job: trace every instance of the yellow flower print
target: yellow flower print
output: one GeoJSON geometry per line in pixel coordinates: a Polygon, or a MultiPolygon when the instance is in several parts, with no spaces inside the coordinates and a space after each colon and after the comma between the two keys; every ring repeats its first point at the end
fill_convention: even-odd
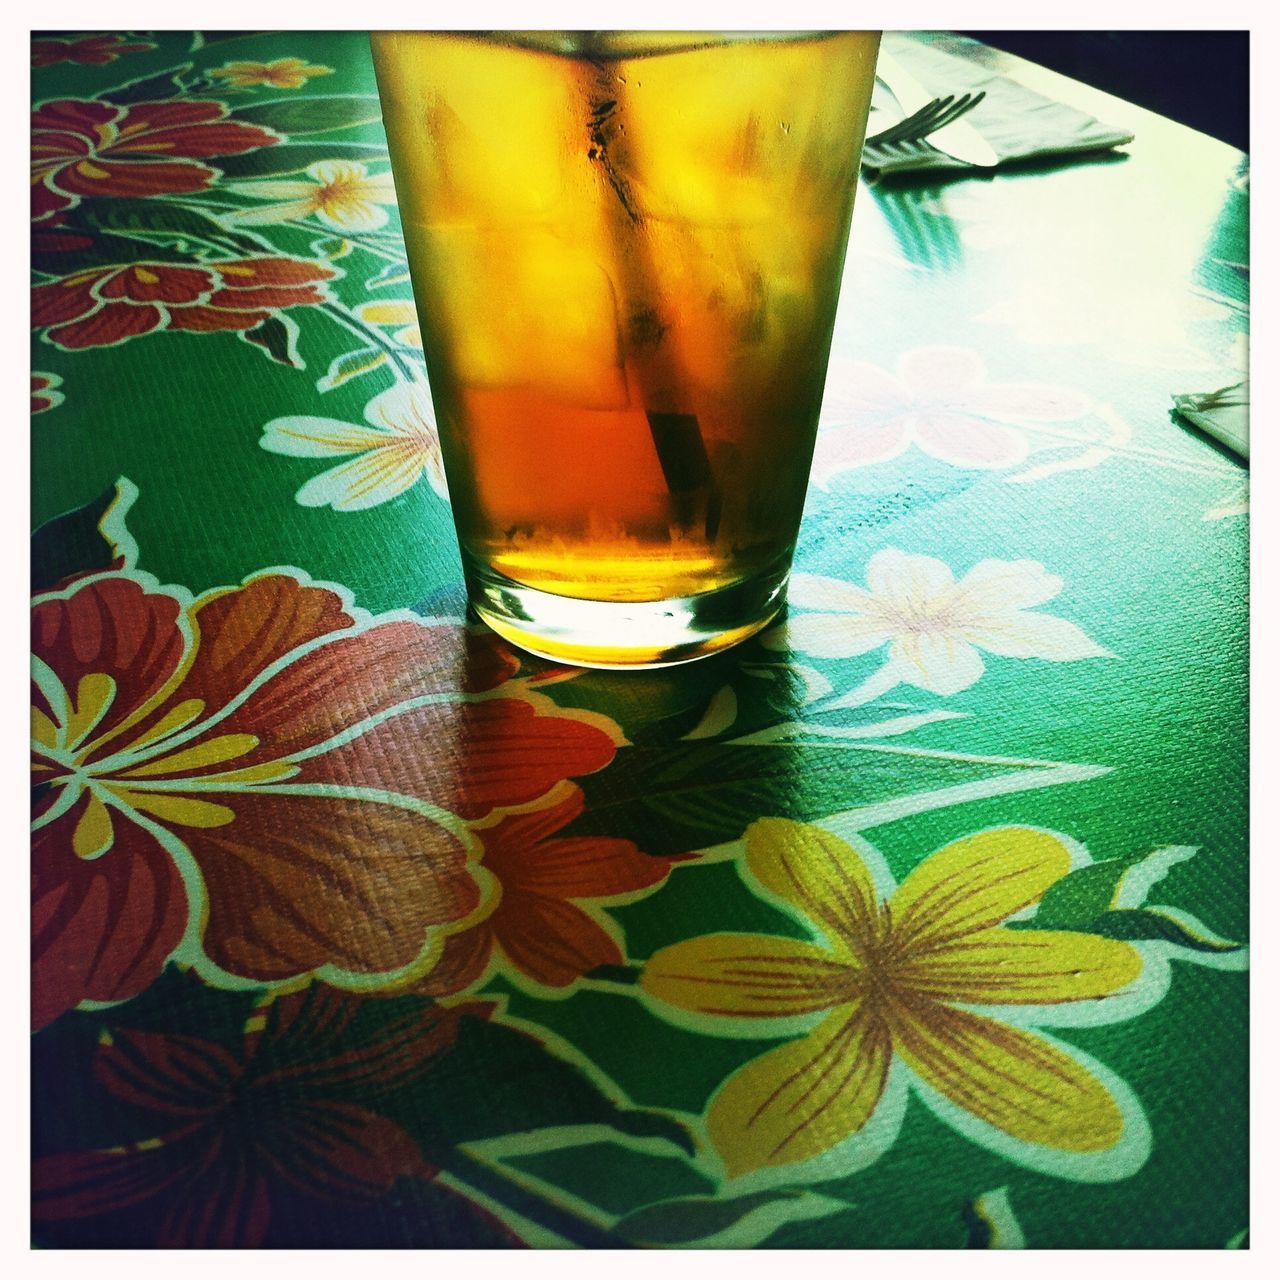
{"type": "MultiPolygon", "coordinates": [[[[927,858],[894,890],[886,870],[836,836],[811,825],[778,819],[756,821],[746,834],[746,867],[765,895],[820,928],[823,942],[744,934],[702,936],[661,950],[646,964],[641,986],[656,1001],[697,1016],[699,1028],[733,1035],[744,1019],[786,1021],[783,1034],[803,1019],[806,1034],[749,1062],[728,1079],[711,1101],[707,1121],[710,1138],[731,1177],[820,1157],[872,1124],[876,1109],[902,1105],[903,1091],[890,1086],[903,1075],[943,1119],[1014,1159],[1027,1148],[1072,1169],[1063,1175],[1100,1180],[1133,1172],[1133,1148],[1141,1147],[1146,1125],[1124,1085],[1064,1046],[1014,1023],[1057,1020],[1028,1010],[1073,1002],[1101,1002],[1135,983],[1143,967],[1140,952],[1128,943],[1078,932],[1005,927],[1004,921],[1031,906],[1071,868],[1071,850],[1057,835],[1029,828],[1005,827],[958,839],[927,858]],[[1104,1168],[1108,1154],[1128,1135],[1129,1154],[1104,1168]]],[[[846,1171],[829,1163],[823,1177],[846,1171]]]]}
{"type": "Polygon", "coordinates": [[[362,232],[378,230],[388,222],[386,206],[396,204],[391,173],[370,174],[364,164],[353,161],[329,160],[315,163],[307,169],[305,178],[265,180],[227,184],[229,189],[239,194],[279,202],[263,207],[238,211],[228,218],[239,225],[258,225],[296,221],[312,217],[339,232],[362,232]]]}
{"type": "Polygon", "coordinates": [[[236,88],[266,86],[279,89],[295,89],[303,86],[310,78],[332,73],[333,68],[317,65],[309,65],[302,59],[294,57],[278,59],[268,63],[249,61],[232,62],[210,72],[210,76],[225,80],[227,86],[236,88]]]}
{"type": "Polygon", "coordinates": [[[405,346],[421,350],[423,345],[416,308],[412,301],[395,299],[363,303],[355,308],[356,315],[364,322],[381,326],[400,326],[392,335],[397,342],[405,346]]]}

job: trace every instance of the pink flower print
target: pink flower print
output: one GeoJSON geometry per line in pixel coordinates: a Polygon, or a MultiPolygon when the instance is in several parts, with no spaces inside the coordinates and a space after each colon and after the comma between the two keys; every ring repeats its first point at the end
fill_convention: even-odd
{"type": "Polygon", "coordinates": [[[1026,460],[1030,444],[1019,424],[1066,421],[1082,416],[1091,405],[1087,397],[1071,389],[1031,383],[995,383],[988,380],[984,360],[972,349],[940,346],[917,348],[900,357],[894,374],[869,363],[836,359],[831,362],[823,413],[823,427],[818,436],[812,474],[814,483],[825,488],[841,472],[886,461],[904,453],[913,445],[946,464],[967,469],[1005,470],[1026,460]]]}

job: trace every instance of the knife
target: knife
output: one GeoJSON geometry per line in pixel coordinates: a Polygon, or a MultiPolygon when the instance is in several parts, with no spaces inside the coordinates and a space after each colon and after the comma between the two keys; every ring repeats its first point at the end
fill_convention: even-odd
{"type": "MultiPolygon", "coordinates": [[[[928,135],[924,141],[944,153],[973,166],[989,168],[999,164],[999,156],[966,119],[961,118],[928,135]]],[[[881,49],[876,66],[876,75],[892,92],[905,116],[910,115],[933,100],[937,95],[932,94],[890,55],[881,49]]]]}

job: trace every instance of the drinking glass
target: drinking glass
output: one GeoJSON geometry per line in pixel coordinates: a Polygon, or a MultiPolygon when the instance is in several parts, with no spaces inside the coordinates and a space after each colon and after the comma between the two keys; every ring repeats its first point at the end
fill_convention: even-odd
{"type": "Polygon", "coordinates": [[[591,666],[657,666],[697,658],[739,642],[769,623],[782,605],[806,492],[879,43],[877,32],[379,32],[371,43],[468,597],[480,618],[520,647],[556,660],[591,666]]]}

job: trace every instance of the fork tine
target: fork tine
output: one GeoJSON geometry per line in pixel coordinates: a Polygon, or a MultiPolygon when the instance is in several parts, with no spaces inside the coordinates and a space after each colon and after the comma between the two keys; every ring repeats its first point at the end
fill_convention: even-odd
{"type": "Polygon", "coordinates": [[[953,95],[933,100],[908,117],[864,141],[863,162],[873,168],[878,168],[877,156],[883,159],[909,152],[913,149],[928,149],[928,137],[977,106],[986,97],[984,90],[975,94],[967,93],[957,98],[953,95]]]}
{"type": "Polygon", "coordinates": [[[931,121],[941,111],[951,106],[954,101],[953,96],[931,100],[915,112],[865,140],[865,145],[875,146],[894,142],[904,138],[918,138],[932,131],[931,121]]]}
{"type": "Polygon", "coordinates": [[[916,126],[927,107],[907,117],[869,137],[864,140],[864,146],[871,147],[888,144],[898,137],[903,136],[916,126]]]}
{"type": "Polygon", "coordinates": [[[909,118],[910,123],[908,127],[900,129],[891,140],[896,142],[902,138],[916,138],[927,135],[935,126],[934,122],[939,115],[950,107],[954,100],[953,96],[949,95],[947,97],[935,99],[909,118]]]}
{"type": "Polygon", "coordinates": [[[974,94],[966,94],[957,99],[950,95],[944,98],[934,100],[909,117],[867,139],[864,146],[876,146],[917,142],[971,110],[985,97],[985,90],[974,94]]]}
{"type": "MultiPolygon", "coordinates": [[[[979,104],[985,94],[985,90],[975,95],[967,94],[958,99],[949,107],[940,113],[933,122],[928,132],[933,133],[967,113],[979,104]]],[[[926,137],[929,135],[920,135],[926,137]]]]}
{"type": "Polygon", "coordinates": [[[908,136],[928,121],[936,111],[936,99],[926,104],[915,112],[886,129],[876,136],[878,140],[890,142],[899,137],[908,136]]]}
{"type": "Polygon", "coordinates": [[[938,120],[953,108],[954,98],[951,94],[943,98],[935,99],[923,118],[916,127],[907,132],[906,137],[912,139],[926,136],[938,127],[938,120]]]}

